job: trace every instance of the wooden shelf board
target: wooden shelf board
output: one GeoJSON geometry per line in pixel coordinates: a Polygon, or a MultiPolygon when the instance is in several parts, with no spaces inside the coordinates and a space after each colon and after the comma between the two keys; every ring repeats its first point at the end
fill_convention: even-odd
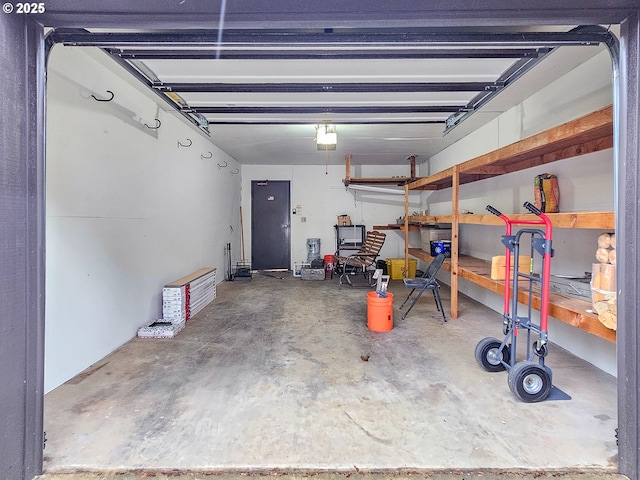
{"type": "Polygon", "coordinates": [[[498,174],[496,168],[502,167],[505,174],[551,162],[612,147],[613,126],[612,105],[601,109],[506,146],[464,162],[459,165],[461,176],[465,174],[476,175],[483,175],[483,168],[489,167],[494,170],[486,170],[486,176],[494,176],[498,174]]]}
{"type": "MultiPolygon", "coordinates": [[[[431,256],[430,253],[424,251],[418,248],[409,248],[409,254],[424,261],[429,262],[433,261],[434,257],[431,256]]],[[[451,271],[451,259],[447,258],[443,264],[442,269],[447,271],[451,271]]]]}
{"type": "MultiPolygon", "coordinates": [[[[549,315],[563,322],[586,331],[611,342],[616,342],[616,332],[606,327],[600,322],[595,314],[586,312],[592,308],[590,302],[577,298],[551,293],[549,307],[549,315]]],[[[504,282],[490,279],[490,262],[461,254],[458,259],[458,273],[460,277],[498,294],[504,294],[504,282]]],[[[409,254],[426,261],[431,261],[432,257],[428,253],[416,248],[409,248],[409,254]]],[[[528,292],[521,290],[518,294],[518,302],[524,304],[528,304],[528,292]]],[[[533,309],[540,310],[541,297],[534,294],[531,301],[533,309]]],[[[452,267],[449,260],[443,265],[443,269],[450,271],[452,267]]]]}
{"type": "MultiPolygon", "coordinates": [[[[600,229],[605,230],[615,230],[615,217],[614,212],[610,211],[605,212],[573,212],[551,213],[546,214],[551,220],[554,228],[600,229]]],[[[485,214],[459,214],[459,224],[472,224],[498,226],[505,226],[504,222],[498,217],[489,213],[485,214]]],[[[423,224],[427,225],[447,223],[453,223],[453,215],[442,215],[440,216],[409,216],[409,222],[413,224],[423,224]]],[[[508,216],[515,220],[529,220],[537,218],[532,214],[509,214],[508,216]]]]}
{"type": "Polygon", "coordinates": [[[423,216],[420,215],[416,216],[410,216],[409,221],[410,223],[430,225],[437,224],[451,224],[453,220],[453,216],[451,215],[427,216],[423,216]]]}
{"type": "Polygon", "coordinates": [[[358,185],[392,185],[403,186],[406,184],[417,180],[417,178],[405,177],[351,177],[348,179],[343,179],[344,186],[347,186],[351,184],[358,185]]]}
{"type": "Polygon", "coordinates": [[[453,168],[448,168],[436,174],[421,178],[413,182],[409,183],[409,190],[436,190],[451,187],[452,183],[453,168]]]}
{"type": "MultiPolygon", "coordinates": [[[[613,211],[607,212],[577,212],[555,213],[548,213],[547,215],[551,220],[554,228],[602,229],[605,230],[615,230],[615,216],[613,211]]],[[[463,214],[459,215],[459,222],[462,224],[474,224],[504,226],[505,224],[498,216],[488,214],[463,214]]],[[[533,214],[508,214],[508,217],[515,220],[531,220],[537,217],[533,214]]]]}
{"type": "MultiPolygon", "coordinates": [[[[465,184],[565,159],[610,148],[613,146],[613,128],[612,105],[601,109],[506,146],[474,158],[459,164],[459,184],[465,184]]],[[[452,187],[453,166],[433,175],[408,183],[410,190],[436,190],[452,187]]]]}
{"type": "MultiPolygon", "coordinates": [[[[389,224],[387,225],[375,225],[373,226],[373,230],[393,230],[404,231],[404,224],[389,224]]],[[[409,231],[418,231],[421,229],[417,226],[413,225],[409,225],[409,231]]]]}

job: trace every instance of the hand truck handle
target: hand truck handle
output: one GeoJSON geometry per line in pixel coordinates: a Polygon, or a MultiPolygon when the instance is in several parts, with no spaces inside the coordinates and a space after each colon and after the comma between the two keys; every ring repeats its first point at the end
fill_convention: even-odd
{"type": "Polygon", "coordinates": [[[527,201],[528,202],[525,202],[523,206],[527,209],[532,213],[538,216],[540,216],[543,212],[540,210],[534,205],[527,201]]]}
{"type": "Polygon", "coordinates": [[[502,216],[502,213],[490,205],[486,205],[486,210],[495,215],[499,217],[502,216]]]}

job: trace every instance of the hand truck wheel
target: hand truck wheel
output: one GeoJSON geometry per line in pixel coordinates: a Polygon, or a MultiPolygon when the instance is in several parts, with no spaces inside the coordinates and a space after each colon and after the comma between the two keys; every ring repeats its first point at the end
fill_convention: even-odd
{"type": "Polygon", "coordinates": [[[516,363],[509,371],[508,376],[508,384],[511,391],[522,401],[526,403],[533,403],[542,401],[546,399],[551,391],[552,381],[550,370],[532,361],[524,361],[516,363]]]}
{"type": "Polygon", "coordinates": [[[509,334],[509,333],[512,329],[512,321],[510,320],[504,320],[503,323],[503,327],[502,329],[503,333],[505,336],[509,334]]]}
{"type": "Polygon", "coordinates": [[[546,357],[548,353],[548,346],[545,342],[545,344],[541,344],[540,340],[536,340],[533,344],[532,347],[535,354],[539,357],[546,357]]]}
{"type": "Polygon", "coordinates": [[[510,359],[510,349],[509,345],[504,345],[500,356],[500,347],[503,345],[501,341],[492,337],[487,337],[480,341],[475,348],[475,358],[479,365],[485,370],[489,372],[496,372],[505,370],[506,368],[505,364],[509,365],[510,359]]]}

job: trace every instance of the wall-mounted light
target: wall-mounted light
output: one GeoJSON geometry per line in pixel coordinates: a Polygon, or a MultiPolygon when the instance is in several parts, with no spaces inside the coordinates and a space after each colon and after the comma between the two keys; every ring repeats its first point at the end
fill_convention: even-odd
{"type": "Polygon", "coordinates": [[[316,141],[318,150],[335,150],[337,143],[337,134],[335,125],[325,124],[327,123],[316,126],[316,141]]]}

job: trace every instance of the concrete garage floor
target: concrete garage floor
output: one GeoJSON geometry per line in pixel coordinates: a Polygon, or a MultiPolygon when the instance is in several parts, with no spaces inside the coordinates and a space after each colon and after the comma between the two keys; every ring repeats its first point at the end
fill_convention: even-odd
{"type": "MultiPolygon", "coordinates": [[[[466,297],[460,298],[460,318],[443,324],[428,291],[404,322],[397,308],[408,292],[399,280],[390,282],[394,296],[394,329],[387,334],[367,330],[366,290],[338,286],[338,280],[306,281],[276,272],[285,279],[255,274],[253,280],[220,283],[217,299],[190,321],[175,339],[135,339],[45,396],[45,478],[52,480],[88,478],[139,478],[144,477],[192,479],[214,474],[249,472],[255,475],[310,472],[314,478],[348,477],[357,473],[364,478],[401,478],[416,471],[426,478],[557,478],[625,478],[614,475],[617,469],[615,378],[553,345],[547,361],[554,372],[554,384],[572,398],[524,405],[508,389],[506,372],[487,373],[476,364],[473,348],[482,337],[501,335],[501,315],[466,297]],[[384,472],[369,477],[361,472],[384,472]]],[[[443,302],[448,310],[449,290],[443,287],[443,302]]],[[[307,477],[290,474],[290,479],[307,477]]]]}

